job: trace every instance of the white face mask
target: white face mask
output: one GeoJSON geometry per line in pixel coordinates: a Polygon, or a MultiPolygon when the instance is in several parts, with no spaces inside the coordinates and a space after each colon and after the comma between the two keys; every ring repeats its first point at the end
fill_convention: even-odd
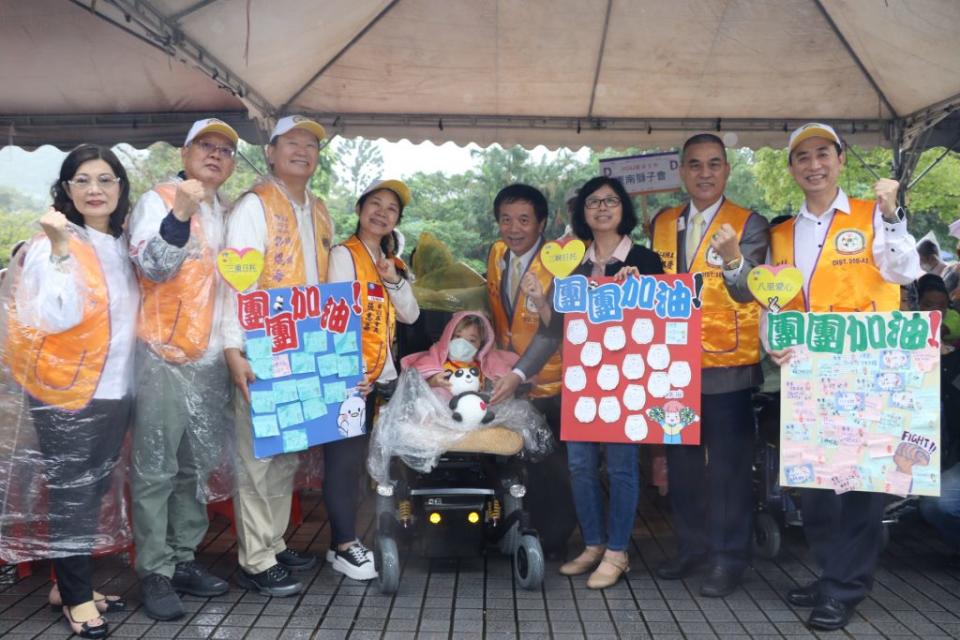
{"type": "Polygon", "coordinates": [[[472,344],[464,338],[457,337],[451,340],[448,347],[448,357],[452,360],[459,362],[467,362],[472,360],[477,353],[478,349],[472,344]]]}

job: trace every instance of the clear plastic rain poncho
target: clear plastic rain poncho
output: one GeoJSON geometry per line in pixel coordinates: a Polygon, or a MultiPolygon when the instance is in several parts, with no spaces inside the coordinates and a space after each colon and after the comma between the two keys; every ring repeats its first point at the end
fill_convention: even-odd
{"type": "MultiPolygon", "coordinates": [[[[441,455],[455,446],[475,430],[466,430],[461,423],[454,421],[450,407],[434,393],[417,370],[410,368],[401,373],[396,390],[389,403],[381,408],[371,439],[369,450],[368,469],[373,479],[379,484],[392,484],[389,476],[390,458],[399,457],[408,467],[421,472],[428,472],[436,465],[441,455]]],[[[490,408],[495,414],[491,425],[503,427],[519,434],[523,441],[523,455],[532,461],[540,460],[552,451],[553,437],[541,414],[527,400],[511,399],[490,408]]],[[[488,429],[488,425],[479,425],[476,430],[488,429]]]]}
{"type": "Polygon", "coordinates": [[[123,490],[128,473],[128,431],[131,402],[125,373],[131,369],[136,305],[136,284],[126,254],[125,240],[69,225],[71,258],[59,264],[51,260],[50,241],[38,235],[19,252],[0,287],[0,530],[0,560],[7,563],[120,550],[133,544],[123,490]],[[129,314],[129,325],[121,320],[129,314]]]}
{"type": "Polygon", "coordinates": [[[413,289],[420,309],[438,311],[485,310],[488,304],[484,277],[465,264],[456,261],[450,249],[430,233],[421,233],[412,261],[413,272],[417,274],[417,278],[413,283],[413,289]]]}
{"type": "Polygon", "coordinates": [[[175,481],[178,485],[196,479],[196,498],[202,503],[226,500],[234,493],[234,414],[231,399],[232,385],[224,358],[220,324],[227,301],[225,297],[234,293],[216,270],[216,258],[223,245],[226,204],[217,199],[213,206],[204,203],[191,219],[189,239],[181,248],[162,239],[159,229],[171,206],[177,186],[176,181],[159,184],[141,198],[130,216],[130,253],[139,275],[142,298],[139,316],[133,451],[134,499],[142,486],[144,496],[150,496],[149,488],[175,481]]]}

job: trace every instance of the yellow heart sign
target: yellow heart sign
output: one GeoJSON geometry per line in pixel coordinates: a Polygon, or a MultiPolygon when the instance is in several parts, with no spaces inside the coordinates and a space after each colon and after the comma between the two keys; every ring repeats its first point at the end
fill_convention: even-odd
{"type": "Polygon", "coordinates": [[[228,248],[219,253],[217,259],[217,268],[221,275],[235,291],[242,292],[246,290],[252,285],[257,282],[263,270],[264,262],[263,254],[258,250],[251,248],[246,248],[239,250],[228,248]]]}
{"type": "Polygon", "coordinates": [[[770,265],[758,265],[748,273],[748,288],[760,304],[772,312],[777,313],[802,291],[803,285],[803,277],[801,272],[798,268],[787,265],[774,266],[770,265]]]}
{"type": "Polygon", "coordinates": [[[554,277],[563,278],[569,275],[582,261],[586,251],[586,247],[580,239],[571,239],[563,243],[552,241],[545,243],[540,252],[541,261],[544,266],[554,277]]]}

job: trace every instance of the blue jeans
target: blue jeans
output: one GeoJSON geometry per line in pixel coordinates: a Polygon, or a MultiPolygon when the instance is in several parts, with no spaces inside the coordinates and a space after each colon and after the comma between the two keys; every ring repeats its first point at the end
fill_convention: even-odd
{"type": "Polygon", "coordinates": [[[921,513],[926,520],[937,529],[946,542],[955,550],[960,550],[960,462],[942,473],[941,478],[941,497],[922,497],[920,504],[921,513]]]}
{"type": "Polygon", "coordinates": [[[606,545],[611,551],[627,551],[638,505],[640,478],[637,445],[578,442],[567,442],[568,459],[574,503],[583,538],[587,546],[606,545]],[[605,526],[604,509],[604,500],[599,473],[601,451],[606,451],[607,472],[610,490],[609,524],[605,526]]]}

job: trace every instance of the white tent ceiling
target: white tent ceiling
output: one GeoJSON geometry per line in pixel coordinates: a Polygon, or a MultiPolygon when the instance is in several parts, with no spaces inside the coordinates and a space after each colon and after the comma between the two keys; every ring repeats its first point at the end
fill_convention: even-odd
{"type": "Polygon", "coordinates": [[[332,133],[376,138],[580,147],[676,145],[689,130],[720,130],[741,146],[784,145],[785,130],[811,118],[836,122],[849,138],[861,144],[890,144],[891,137],[906,143],[960,104],[960,3],[956,0],[261,0],[0,0],[0,144],[69,146],[85,140],[147,144],[157,140],[180,141],[190,121],[211,113],[235,123],[248,141],[262,141],[262,124],[281,113],[310,113],[320,118],[332,133]]]}

